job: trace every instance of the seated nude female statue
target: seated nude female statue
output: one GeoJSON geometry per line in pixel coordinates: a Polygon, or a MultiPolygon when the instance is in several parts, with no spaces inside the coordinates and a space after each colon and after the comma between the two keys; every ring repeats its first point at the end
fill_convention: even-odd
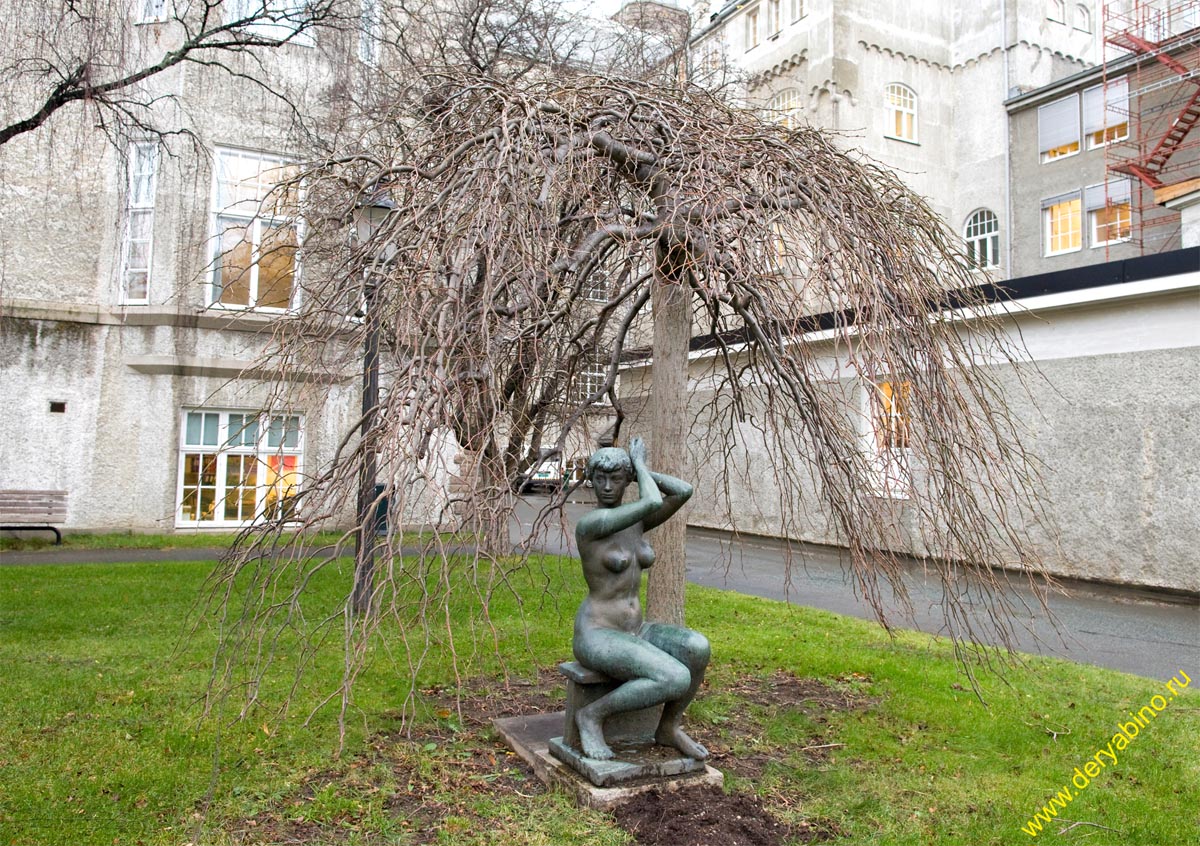
{"type": "Polygon", "coordinates": [[[691,485],[678,479],[650,471],[646,463],[646,450],[641,438],[633,438],[628,453],[618,448],[601,448],[589,459],[586,476],[592,483],[598,506],[578,522],[575,535],[589,592],[575,618],[573,652],[581,665],[623,682],[606,695],[577,711],[576,721],[584,756],[605,761],[614,757],[602,734],[605,717],[661,704],[665,705],[655,736],[656,743],[675,748],[684,755],[698,760],[707,757],[707,750],[682,731],[682,714],[701,684],[711,651],[706,637],[683,627],[644,621],[639,600],[641,573],[652,565],[656,556],[643,534],[672,517],[693,493],[691,485]],[[625,488],[636,478],[639,490],[638,500],[623,504],[625,488]]]}

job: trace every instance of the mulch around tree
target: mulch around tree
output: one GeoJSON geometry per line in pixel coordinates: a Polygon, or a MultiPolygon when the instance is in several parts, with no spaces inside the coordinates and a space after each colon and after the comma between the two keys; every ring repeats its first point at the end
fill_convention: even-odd
{"type": "MultiPolygon", "coordinates": [[[[459,691],[436,687],[421,691],[438,724],[407,733],[387,732],[374,735],[365,751],[338,768],[313,771],[305,775],[294,791],[255,815],[230,824],[224,829],[236,844],[338,844],[357,838],[359,842],[374,843],[355,819],[342,819],[336,826],[305,821],[303,811],[330,787],[348,792],[376,790],[366,774],[382,766],[390,770],[393,783],[403,786],[386,800],[385,809],[401,822],[414,844],[434,844],[447,817],[470,818],[469,798],[544,794],[545,788],[523,762],[499,743],[489,739],[494,718],[542,713],[562,709],[561,678],[552,667],[529,679],[471,680],[459,691]],[[433,777],[414,766],[413,748],[455,747],[454,765],[433,777]]],[[[831,821],[817,818],[790,823],[776,819],[757,796],[709,787],[666,792],[654,791],[637,796],[614,812],[615,821],[641,846],[791,846],[825,841],[843,835],[831,821]]],[[[743,676],[721,687],[748,704],[733,711],[722,732],[735,737],[757,731],[750,707],[800,709],[820,724],[824,712],[864,708],[871,701],[847,687],[779,672],[766,678],[743,676]]],[[[713,764],[731,776],[755,782],[775,757],[765,753],[734,753],[722,743],[701,733],[698,738],[710,746],[713,764]]],[[[815,762],[822,761],[831,745],[818,736],[802,755],[815,762]]]]}

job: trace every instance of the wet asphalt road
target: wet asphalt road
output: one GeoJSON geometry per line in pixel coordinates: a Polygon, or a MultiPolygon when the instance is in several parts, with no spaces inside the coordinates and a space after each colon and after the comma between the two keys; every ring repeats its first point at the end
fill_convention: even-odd
{"type": "MultiPolygon", "coordinates": [[[[1182,668],[1191,677],[1200,676],[1200,603],[1140,590],[1073,582],[1066,585],[1067,595],[1051,595],[1048,607],[1060,623],[1058,635],[1027,589],[1014,588],[1032,609],[1017,628],[1017,642],[1021,651],[1058,657],[1163,680],[1169,679],[1182,668]]],[[[790,576],[786,573],[784,543],[767,538],[745,537],[733,541],[725,532],[689,528],[687,575],[691,582],[833,611],[866,619],[875,619],[870,607],[854,595],[839,549],[811,544],[793,543],[790,576]]],[[[897,625],[930,633],[944,633],[940,587],[936,581],[928,581],[915,565],[906,577],[914,612],[908,619],[897,605],[888,609],[889,616],[897,625]]],[[[589,507],[581,504],[567,505],[568,527],[555,526],[540,537],[535,545],[548,552],[574,554],[573,521],[589,507]]],[[[521,516],[526,527],[540,501],[532,497],[521,516]]],[[[514,526],[514,541],[522,540],[525,529],[514,526]]]]}

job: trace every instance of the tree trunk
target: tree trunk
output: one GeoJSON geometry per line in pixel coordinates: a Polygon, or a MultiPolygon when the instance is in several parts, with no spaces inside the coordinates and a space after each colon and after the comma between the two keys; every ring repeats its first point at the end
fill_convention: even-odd
{"type": "MultiPolygon", "coordinates": [[[[653,292],[653,381],[651,395],[651,469],[689,482],[686,439],[688,430],[687,397],[688,346],[691,333],[690,293],[686,285],[676,280],[668,267],[669,260],[660,250],[653,292]]],[[[647,590],[647,619],[683,626],[686,549],[686,505],[684,510],[653,531],[652,541],[656,554],[656,563],[649,571],[647,590]]]]}

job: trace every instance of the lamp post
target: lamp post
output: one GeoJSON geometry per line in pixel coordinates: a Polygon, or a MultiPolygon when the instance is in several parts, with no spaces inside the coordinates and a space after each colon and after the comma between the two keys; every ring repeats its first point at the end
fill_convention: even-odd
{"type": "Polygon", "coordinates": [[[375,425],[379,402],[379,319],[376,294],[379,279],[394,258],[395,246],[389,241],[379,244],[379,237],[388,216],[396,207],[383,193],[376,192],[362,198],[355,211],[355,235],[358,244],[367,251],[368,259],[363,272],[363,301],[365,328],[362,379],[362,410],[360,428],[362,459],[359,470],[359,485],[357,501],[358,528],[355,545],[355,572],[351,607],[356,614],[366,613],[370,606],[374,576],[377,523],[375,515],[376,508],[377,452],[375,425]]]}

